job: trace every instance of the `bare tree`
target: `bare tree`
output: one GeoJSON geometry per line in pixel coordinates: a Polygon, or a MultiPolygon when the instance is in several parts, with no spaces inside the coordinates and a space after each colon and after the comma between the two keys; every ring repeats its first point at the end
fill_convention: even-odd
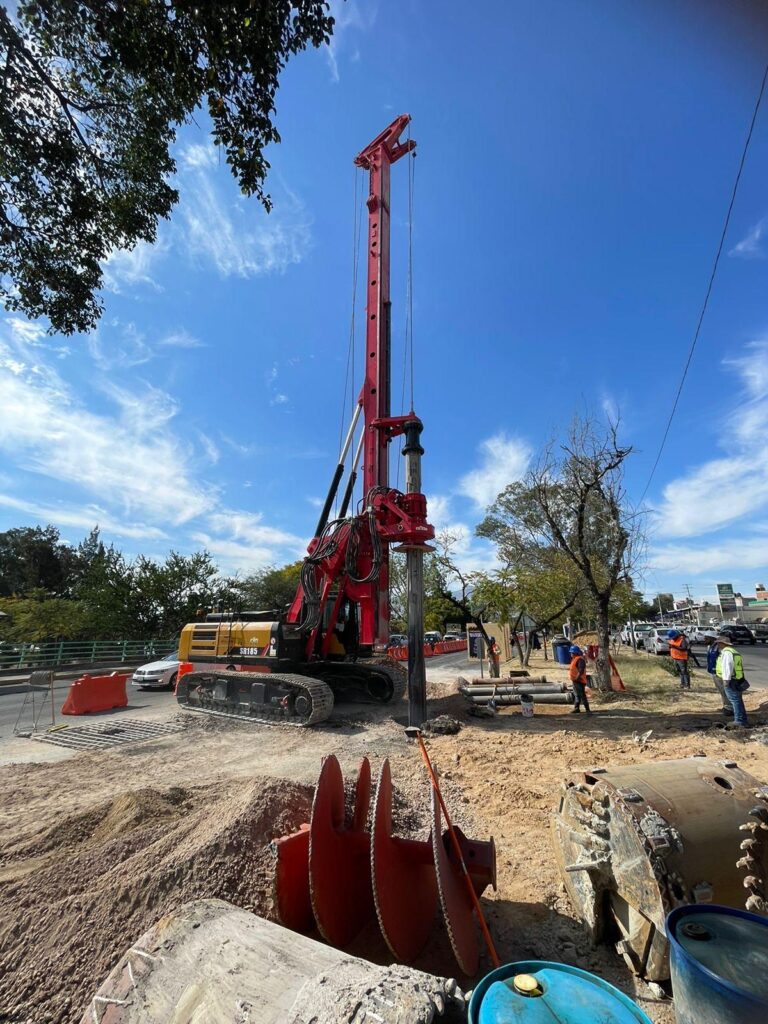
{"type": "MultiPolygon", "coordinates": [[[[492,639],[485,628],[484,617],[488,606],[487,602],[477,603],[474,596],[481,574],[474,572],[468,572],[461,567],[456,556],[455,551],[460,538],[458,534],[449,530],[443,530],[436,535],[437,549],[433,556],[442,573],[442,599],[460,612],[464,618],[474,623],[482,634],[487,650],[491,649],[492,639]]],[[[498,664],[496,663],[496,674],[498,674],[498,664]]],[[[495,663],[491,660],[492,670],[495,663]]]]}
{"type": "MultiPolygon", "coordinates": [[[[521,482],[510,485],[496,500],[478,531],[491,537],[500,524],[506,529],[508,542],[569,562],[576,570],[583,590],[594,606],[599,643],[597,666],[597,684],[602,689],[610,689],[609,645],[610,641],[610,607],[613,594],[637,558],[643,543],[642,517],[630,506],[623,481],[624,465],[633,448],[619,444],[617,422],[601,428],[590,419],[575,418],[564,443],[558,446],[551,442],[521,482]]],[[[573,592],[564,596],[564,604],[577,594],[573,592]]]]}

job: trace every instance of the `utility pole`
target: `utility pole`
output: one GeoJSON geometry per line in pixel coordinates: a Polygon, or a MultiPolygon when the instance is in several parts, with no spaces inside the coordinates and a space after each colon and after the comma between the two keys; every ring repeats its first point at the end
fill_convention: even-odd
{"type": "Polygon", "coordinates": [[[662,625],[664,622],[664,614],[661,601],[661,596],[659,593],[657,596],[662,625]]]}

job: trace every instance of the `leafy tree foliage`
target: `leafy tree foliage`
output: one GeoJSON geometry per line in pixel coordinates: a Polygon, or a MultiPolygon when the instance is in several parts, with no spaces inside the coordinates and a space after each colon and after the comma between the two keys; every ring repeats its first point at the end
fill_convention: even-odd
{"type": "MultiPolygon", "coordinates": [[[[435,630],[445,632],[448,622],[465,621],[451,601],[446,599],[445,594],[447,587],[444,573],[435,553],[424,555],[424,631],[435,630]]],[[[390,558],[389,580],[390,588],[391,623],[392,631],[408,632],[408,599],[406,561],[406,555],[393,552],[390,558]]]]}
{"type": "Polygon", "coordinates": [[[298,587],[302,562],[298,561],[282,567],[269,566],[245,577],[238,585],[238,598],[242,609],[255,610],[283,609],[292,602],[298,587]]]}
{"type": "Polygon", "coordinates": [[[36,643],[79,639],[86,636],[86,622],[83,607],[79,602],[59,597],[49,597],[46,591],[33,591],[26,597],[6,598],[0,599],[0,610],[5,614],[0,623],[0,635],[6,641],[13,643],[36,643]]]}
{"type": "Polygon", "coordinates": [[[25,595],[37,589],[59,597],[68,594],[79,567],[78,552],[60,541],[59,531],[53,526],[16,528],[0,534],[0,596],[25,595]]]}
{"type": "Polygon", "coordinates": [[[190,121],[198,108],[204,104],[213,124],[213,141],[224,148],[226,159],[244,195],[256,195],[268,210],[271,204],[263,186],[269,166],[263,150],[280,139],[273,122],[278,76],[291,55],[328,41],[334,23],[324,0],[126,0],[18,0],[15,18],[0,5],[0,295],[7,308],[49,318],[52,330],[67,333],[92,330],[103,311],[97,293],[102,281],[101,264],[112,250],[155,240],[159,218],[167,218],[179,196],[168,180],[176,169],[171,150],[178,126],[190,121]]]}

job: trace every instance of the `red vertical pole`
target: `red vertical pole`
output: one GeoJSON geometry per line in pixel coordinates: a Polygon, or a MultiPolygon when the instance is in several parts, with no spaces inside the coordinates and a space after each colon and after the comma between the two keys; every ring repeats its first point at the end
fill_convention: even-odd
{"type": "MultiPolygon", "coordinates": [[[[388,437],[385,431],[375,428],[376,421],[390,417],[391,365],[390,230],[390,166],[416,146],[412,139],[402,144],[397,140],[411,119],[405,114],[399,117],[357,156],[355,164],[369,170],[368,229],[365,377],[362,396],[365,430],[363,468],[363,493],[366,498],[373,487],[389,488],[388,437]]],[[[373,642],[378,645],[386,645],[389,637],[388,548],[384,544],[378,579],[375,584],[374,603],[373,642]]],[[[362,623],[364,635],[367,623],[362,623]]]]}

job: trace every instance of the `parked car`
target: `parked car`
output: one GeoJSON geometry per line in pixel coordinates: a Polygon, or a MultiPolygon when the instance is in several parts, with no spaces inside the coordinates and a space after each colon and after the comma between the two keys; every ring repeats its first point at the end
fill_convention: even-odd
{"type": "Polygon", "coordinates": [[[442,637],[440,633],[436,631],[429,631],[424,633],[424,642],[432,645],[433,644],[439,643],[442,641],[442,637]]]}
{"type": "Polygon", "coordinates": [[[645,632],[643,640],[644,648],[648,653],[656,654],[669,654],[669,641],[667,634],[669,627],[653,628],[645,632]]]}
{"type": "Polygon", "coordinates": [[[408,636],[401,634],[391,634],[389,640],[389,647],[408,646],[408,636]]]}
{"type": "Polygon", "coordinates": [[[707,643],[709,639],[714,638],[717,634],[717,630],[713,628],[701,626],[688,626],[683,631],[690,643],[707,643]]]}
{"type": "Polygon", "coordinates": [[[180,662],[176,655],[170,655],[159,660],[148,663],[136,669],[131,679],[131,684],[142,689],[174,688],[177,680],[178,669],[180,662]]]}
{"type": "MultiPolygon", "coordinates": [[[[633,627],[635,636],[635,640],[638,648],[643,648],[646,635],[655,628],[654,623],[635,623],[633,627]]],[[[628,623],[622,631],[621,635],[622,641],[625,645],[632,645],[631,630],[628,623]]]]}
{"type": "Polygon", "coordinates": [[[446,633],[443,638],[444,641],[449,642],[453,642],[463,640],[464,638],[463,636],[457,633],[446,633]]]}
{"type": "Polygon", "coordinates": [[[728,637],[733,644],[748,644],[753,645],[757,642],[755,636],[749,628],[743,625],[735,624],[724,624],[719,627],[719,633],[728,637]]]}

